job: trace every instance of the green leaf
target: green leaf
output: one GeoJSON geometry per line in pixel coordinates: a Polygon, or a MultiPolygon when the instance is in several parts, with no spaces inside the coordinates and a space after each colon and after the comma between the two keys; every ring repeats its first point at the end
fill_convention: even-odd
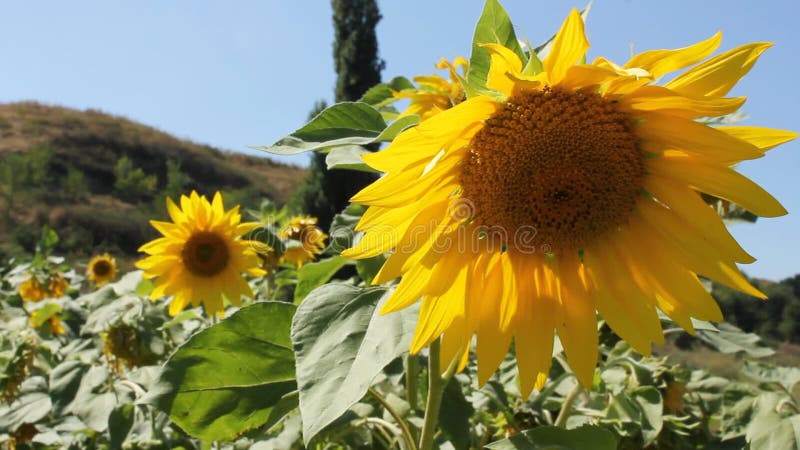
{"type": "Polygon", "coordinates": [[[53,401],[53,409],[55,413],[60,414],[62,409],[68,405],[74,398],[81,383],[81,379],[88,370],[89,366],[77,360],[69,360],[61,363],[52,370],[49,376],[49,383],[50,391],[53,401]]]}
{"type": "Polygon", "coordinates": [[[776,352],[770,348],[766,347],[760,345],[761,339],[758,335],[751,333],[747,333],[736,327],[727,323],[720,323],[718,332],[702,330],[697,330],[696,337],[720,351],[724,353],[736,353],[743,352],[752,357],[758,358],[772,355],[776,352]]]}
{"type": "Polygon", "coordinates": [[[152,404],[169,415],[174,422],[190,435],[207,440],[231,440],[246,431],[267,423],[284,396],[295,390],[293,353],[289,335],[291,320],[296,307],[292,304],[277,302],[262,302],[243,308],[225,320],[196,334],[177,350],[165,364],[161,377],[141,402],[152,404]]]}
{"type": "Polygon", "coordinates": [[[782,417],[777,411],[781,402],[781,397],[774,393],[768,392],[759,396],[756,400],[754,406],[755,413],[752,421],[748,424],[746,438],[750,445],[750,450],[795,449],[800,448],[800,413],[787,417],[782,417]]]}
{"type": "Polygon", "coordinates": [[[373,107],[366,103],[352,102],[345,102],[336,104],[324,110],[304,126],[270,146],[256,146],[252,148],[276,154],[289,155],[341,145],[363,145],[373,142],[387,126],[380,112],[373,107]]]}
{"type": "Polygon", "coordinates": [[[109,445],[112,450],[116,450],[121,449],[124,442],[133,425],[134,419],[134,405],[129,403],[117,406],[112,411],[109,417],[108,429],[109,433],[109,445]]]}
{"type": "Polygon", "coordinates": [[[472,53],[470,58],[469,71],[467,75],[467,82],[471,87],[476,89],[485,88],[490,65],[490,53],[478,44],[495,43],[500,44],[514,51],[524,63],[528,61],[519,44],[510,18],[505,10],[497,0],[487,0],[474,32],[472,46],[472,53]]]}
{"type": "Polygon", "coordinates": [[[370,168],[362,159],[360,155],[372,153],[358,145],[347,145],[335,147],[326,155],[326,160],[327,169],[342,169],[357,170],[367,172],[377,173],[380,171],[370,168]]]}
{"type": "Polygon", "coordinates": [[[471,442],[470,438],[471,434],[470,419],[474,411],[471,403],[466,400],[460,384],[456,378],[451,378],[445,388],[443,394],[439,416],[439,420],[440,426],[444,435],[453,445],[457,450],[464,449],[469,449],[471,442]]]}
{"type": "Polygon", "coordinates": [[[307,264],[302,267],[298,272],[298,280],[294,295],[294,301],[298,305],[311,291],[324,284],[338,271],[350,261],[346,258],[337,255],[330,258],[307,264]]]}
{"type": "Polygon", "coordinates": [[[355,233],[354,228],[360,219],[363,213],[366,209],[363,205],[351,204],[340,213],[334,216],[329,232],[329,245],[325,252],[329,254],[339,254],[344,250],[352,246],[355,233]]]}
{"type": "Polygon", "coordinates": [[[13,432],[22,425],[26,423],[34,424],[45,417],[49,413],[52,403],[48,394],[40,392],[31,392],[21,396],[10,405],[0,405],[0,432],[13,432]]]}
{"type": "Polygon", "coordinates": [[[375,142],[389,142],[395,139],[395,137],[405,130],[419,124],[421,118],[417,115],[408,115],[399,118],[391,123],[375,140],[375,142]]]}
{"type": "Polygon", "coordinates": [[[381,107],[390,104],[396,100],[392,91],[400,91],[406,89],[413,89],[414,87],[412,83],[405,77],[395,77],[390,82],[379,84],[371,88],[358,100],[376,107],[381,107]]]}
{"type": "Polygon", "coordinates": [[[342,284],[329,284],[321,287],[310,293],[298,308],[292,326],[292,341],[294,345],[297,364],[297,377],[303,423],[303,436],[306,444],[320,431],[339,417],[365,395],[373,380],[391,361],[408,350],[416,323],[417,309],[412,307],[399,312],[386,315],[379,314],[379,303],[387,298],[387,290],[382,287],[363,288],[342,284]]]}
{"type": "Polygon", "coordinates": [[[653,386],[645,386],[635,389],[632,394],[633,398],[639,406],[643,414],[642,429],[642,435],[644,439],[644,446],[647,447],[654,443],[663,426],[663,406],[662,397],[659,391],[653,386]]]}
{"type": "Polygon", "coordinates": [[[507,439],[490,443],[487,448],[495,450],[583,450],[587,449],[598,450],[616,450],[617,446],[616,438],[610,431],[598,426],[584,426],[569,430],[552,426],[545,426],[523,431],[507,439]]]}
{"type": "Polygon", "coordinates": [[[372,280],[382,267],[386,260],[386,255],[378,255],[377,256],[369,258],[357,260],[356,265],[357,273],[366,284],[370,285],[372,280]]]}

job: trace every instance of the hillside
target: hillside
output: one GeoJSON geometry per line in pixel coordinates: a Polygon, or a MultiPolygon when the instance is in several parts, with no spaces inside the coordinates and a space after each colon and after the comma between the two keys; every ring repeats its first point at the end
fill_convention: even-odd
{"type": "Polygon", "coordinates": [[[38,237],[41,226],[46,224],[57,230],[62,238],[59,250],[78,257],[94,251],[105,250],[134,255],[139,245],[155,235],[146,221],[152,218],[165,218],[164,199],[195,189],[208,195],[220,189],[225,195],[227,204],[240,203],[254,208],[266,197],[279,204],[286,202],[306,171],[302,168],[277,163],[269,159],[233,153],[179,139],[150,127],[119,117],[92,110],[84,111],[27,102],[0,105],[0,248],[5,254],[29,250],[38,237]]]}

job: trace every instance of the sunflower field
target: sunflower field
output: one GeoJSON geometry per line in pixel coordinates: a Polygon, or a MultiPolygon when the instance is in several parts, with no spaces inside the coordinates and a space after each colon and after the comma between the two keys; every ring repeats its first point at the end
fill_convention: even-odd
{"type": "Polygon", "coordinates": [[[321,153],[329,169],[375,174],[325,230],[315,217],[264,201],[258,210],[227,204],[221,193],[188,192],[165,203],[169,221],[150,221],[160,237],[141,244],[134,270],[122,270],[113,254],[98,254],[77,268],[55,252],[58,232],[45,227],[30,258],[6,260],[0,268],[0,447],[10,449],[497,449],[791,449],[800,447],[800,368],[782,364],[762,339],[725,322],[711,291],[712,282],[758,298],[767,298],[736,266],[755,261],[730,235],[725,222],[750,216],[776,217],[787,213],[780,202],[734,167],[798,136],[795,132],[735,123],[745,98],[726,96],[772,44],[759,41],[719,52],[721,33],[683,48],[641,51],[622,64],[600,57],[587,60],[586,10],[573,10],[546,43],[520,42],[508,15],[496,0],[487,0],[476,25],[470,58],[441,59],[437,75],[396,78],[369,89],[359,101],[336,103],[264,151],[280,154],[321,153]],[[674,361],[668,349],[677,342],[736,362],[742,369],[728,374],[674,361]]]}

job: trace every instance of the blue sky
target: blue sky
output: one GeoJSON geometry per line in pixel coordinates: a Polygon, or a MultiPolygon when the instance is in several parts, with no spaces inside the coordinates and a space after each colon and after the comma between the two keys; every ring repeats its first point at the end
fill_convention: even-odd
{"type": "MultiPolygon", "coordinates": [[[[247,151],[247,146],[269,144],[302,125],[315,100],[332,98],[335,77],[332,66],[332,30],[329,0],[211,2],[146,0],[135,2],[82,1],[39,1],[7,2],[0,18],[0,51],[4,63],[0,75],[0,102],[32,100],[78,108],[94,108],[136,120],[184,138],[235,151],[247,151]]],[[[800,92],[796,87],[800,49],[800,2],[790,0],[756,3],[713,0],[698,1],[595,0],[586,31],[592,44],[590,58],[600,55],[622,62],[635,50],[680,47],[708,37],[718,30],[724,31],[723,50],[751,41],[770,41],[776,43],[732,93],[750,97],[743,109],[750,117],[745,124],[800,130],[796,111],[800,105],[800,92]]],[[[378,28],[380,52],[386,63],[385,77],[434,73],[433,63],[441,57],[468,56],[473,27],[484,3],[480,0],[386,0],[378,2],[384,17],[378,28]]],[[[733,225],[732,233],[759,261],[743,268],[752,276],[779,279],[800,272],[796,258],[800,251],[800,189],[796,180],[800,173],[800,143],[794,142],[771,151],[766,158],[741,164],[740,170],[774,194],[791,211],[788,217],[761,220],[755,225],[733,225]]],[[[584,7],[584,2],[532,0],[504,0],[520,36],[536,44],[550,37],[572,7],[584,7]]],[[[287,161],[305,165],[305,155],[287,161]]]]}

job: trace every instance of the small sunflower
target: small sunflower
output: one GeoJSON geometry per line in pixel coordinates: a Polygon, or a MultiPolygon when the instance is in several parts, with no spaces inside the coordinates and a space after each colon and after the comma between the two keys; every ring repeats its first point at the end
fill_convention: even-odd
{"type": "Polygon", "coordinates": [[[400,116],[416,114],[420,116],[420,120],[425,120],[442,111],[451,108],[465,99],[465,94],[458,77],[465,77],[468,66],[468,61],[462,57],[456,57],[452,63],[443,58],[436,65],[436,69],[449,69],[449,81],[438,75],[417,76],[412,79],[420,86],[414,89],[406,89],[394,92],[394,97],[398,99],[410,99],[410,105],[402,112],[400,116]],[[461,68],[461,74],[456,70],[461,68]]]}
{"type": "Polygon", "coordinates": [[[152,225],[164,235],[142,246],[139,250],[150,255],[136,263],[136,267],[144,270],[143,278],[157,278],[150,296],[155,299],[167,295],[174,295],[168,311],[170,315],[175,316],[190,303],[194,306],[204,305],[206,313],[222,315],[224,311],[223,297],[238,307],[242,296],[253,297],[252,290],[242,274],[246,273],[253,276],[261,276],[266,273],[259,267],[259,260],[249,240],[239,238],[257,227],[258,223],[242,223],[238,205],[225,212],[221,195],[218,191],[211,202],[193,191],[190,196],[181,196],[179,208],[171,199],[167,198],[167,210],[173,222],[150,221],[152,225]]]}
{"type": "Polygon", "coordinates": [[[662,310],[684,328],[693,332],[691,317],[714,321],[723,320],[720,310],[697,276],[706,277],[763,299],[735,265],[754,261],[731,236],[717,214],[702,200],[702,193],[733,202],[762,217],[777,217],[787,212],[775,198],[730,167],[744,160],[762,157],[766,151],[797,136],[794,132],[749,126],[710,126],[695,119],[727,115],[738,110],[745,99],[725,96],[771,44],[750,43],[707,59],[721,43],[721,34],[682,49],[645,51],[621,66],[602,58],[583,64],[589,46],[580,14],[574,9],[556,34],[547,58],[525,68],[517,53],[499,44],[484,44],[491,57],[487,89],[401,133],[386,150],[362,156],[368,165],[387,174],[354,196],[351,201],[370,206],[356,228],[366,234],[345,256],[363,258],[393,251],[373,281],[376,285],[403,276],[381,312],[400,311],[421,299],[421,311],[410,351],[415,353],[441,337],[443,365],[455,359],[465,366],[472,335],[477,335],[478,382],[485,383],[514,343],[523,394],[545,385],[556,330],[570,365],[583,386],[590,386],[598,356],[597,313],[641,354],[650,354],[652,343],[664,342],[657,310],[662,310]],[[694,66],[660,86],[655,82],[667,73],[694,66]]]}
{"type": "Polygon", "coordinates": [[[40,277],[32,274],[29,279],[21,283],[18,287],[18,291],[23,300],[33,302],[38,302],[46,298],[56,298],[61,297],[65,294],[66,290],[69,286],[69,282],[64,277],[57,273],[53,274],[47,275],[44,282],[40,281],[40,277]]]}
{"type": "Polygon", "coordinates": [[[97,287],[101,287],[111,281],[116,277],[117,272],[116,259],[107,253],[103,254],[94,256],[89,262],[87,266],[86,275],[88,279],[94,281],[97,287]]]}
{"type": "Polygon", "coordinates": [[[48,296],[47,288],[33,276],[31,278],[21,283],[18,287],[19,294],[23,300],[31,302],[39,302],[48,296]]]}
{"type": "Polygon", "coordinates": [[[37,328],[43,324],[45,320],[48,324],[51,334],[56,335],[60,334],[64,334],[66,331],[60,319],[55,315],[51,315],[42,321],[40,310],[36,310],[31,312],[29,319],[29,323],[33,328],[37,328]]]}
{"type": "Polygon", "coordinates": [[[316,225],[318,219],[314,217],[295,217],[281,230],[280,235],[281,239],[287,239],[295,242],[289,242],[286,247],[281,258],[283,261],[287,261],[295,264],[299,269],[306,262],[314,260],[316,256],[322,253],[325,247],[324,241],[328,236],[319,229],[316,225]]]}

